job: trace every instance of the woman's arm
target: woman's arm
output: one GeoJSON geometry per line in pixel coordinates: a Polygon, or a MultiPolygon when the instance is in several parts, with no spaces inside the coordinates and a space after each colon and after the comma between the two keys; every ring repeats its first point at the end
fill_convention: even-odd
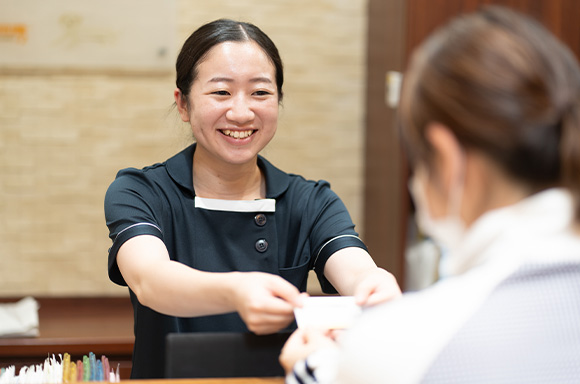
{"type": "Polygon", "coordinates": [[[401,296],[401,291],[394,276],[386,270],[377,267],[370,255],[364,249],[357,247],[348,247],[339,250],[330,256],[325,265],[324,269],[324,273],[326,277],[341,295],[350,295],[355,296],[357,304],[366,306],[373,305],[393,299],[401,296]]]}
{"type": "Polygon", "coordinates": [[[297,288],[279,276],[260,272],[230,272],[224,273],[206,272],[194,269],[181,263],[170,260],[168,252],[163,242],[155,236],[143,235],[131,238],[122,245],[117,255],[117,264],[126,282],[142,304],[164,314],[181,317],[190,317],[219,314],[237,311],[251,331],[261,334],[275,332],[285,327],[293,321],[293,307],[299,304],[301,296],[297,288]]]}

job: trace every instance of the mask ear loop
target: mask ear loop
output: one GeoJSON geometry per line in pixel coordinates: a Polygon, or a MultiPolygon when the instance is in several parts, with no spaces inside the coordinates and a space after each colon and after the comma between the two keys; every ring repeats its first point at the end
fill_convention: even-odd
{"type": "Polygon", "coordinates": [[[457,178],[453,177],[452,183],[450,187],[449,196],[447,204],[447,210],[446,215],[456,217],[463,221],[461,214],[461,209],[463,201],[464,195],[466,167],[466,156],[464,150],[460,148],[461,154],[461,159],[459,171],[459,175],[457,178]]]}
{"type": "Polygon", "coordinates": [[[430,216],[429,208],[427,202],[427,197],[423,187],[420,183],[419,176],[419,170],[415,170],[409,179],[407,186],[414,204],[415,206],[415,219],[418,230],[421,236],[428,237],[429,233],[425,233],[425,228],[422,228],[421,222],[425,221],[422,216],[430,216]]]}
{"type": "MultiPolygon", "coordinates": [[[[446,215],[447,219],[453,216],[456,228],[463,228],[455,241],[459,244],[465,235],[465,226],[464,221],[461,215],[461,211],[464,195],[466,168],[466,157],[464,149],[460,147],[460,164],[457,177],[453,177],[449,192],[446,215]]],[[[449,254],[450,249],[442,249],[441,252],[438,272],[440,277],[444,278],[448,276],[457,274],[464,269],[462,260],[455,254],[449,254]]]]}

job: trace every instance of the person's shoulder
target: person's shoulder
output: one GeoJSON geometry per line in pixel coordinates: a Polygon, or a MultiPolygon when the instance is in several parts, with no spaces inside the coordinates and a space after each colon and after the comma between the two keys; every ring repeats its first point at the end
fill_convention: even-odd
{"type": "Polygon", "coordinates": [[[279,197],[284,194],[295,194],[297,193],[301,195],[313,193],[328,193],[333,194],[330,190],[330,183],[325,180],[315,180],[309,179],[299,174],[290,172],[286,172],[274,165],[263,157],[259,155],[258,164],[265,174],[269,195],[275,198],[279,197]]]}
{"type": "Polygon", "coordinates": [[[330,184],[327,180],[321,179],[309,179],[299,174],[292,173],[288,173],[291,183],[298,185],[305,185],[309,186],[313,188],[326,188],[330,189],[330,184]]]}
{"type": "Polygon", "coordinates": [[[295,186],[309,186],[313,188],[317,187],[321,187],[330,188],[330,183],[323,179],[310,179],[300,174],[291,172],[287,172],[282,170],[270,162],[266,159],[260,155],[259,159],[259,163],[261,168],[265,169],[267,173],[271,175],[280,179],[285,179],[291,184],[295,186]]]}
{"type": "MultiPolygon", "coordinates": [[[[141,178],[145,179],[149,178],[154,179],[162,176],[166,176],[171,163],[176,168],[186,165],[188,161],[191,163],[191,159],[193,152],[193,145],[184,149],[162,162],[157,162],[140,168],[134,167],[129,167],[119,170],[116,176],[117,179],[125,177],[130,178],[141,178]]],[[[192,168],[190,164],[188,168],[192,168]]]]}
{"type": "Polygon", "coordinates": [[[158,171],[166,169],[166,162],[158,163],[146,166],[142,168],[130,167],[124,168],[118,171],[116,178],[129,177],[141,177],[145,178],[154,176],[158,171]]]}
{"type": "Polygon", "coordinates": [[[114,180],[111,184],[110,188],[114,188],[115,186],[120,187],[134,186],[142,184],[148,184],[156,179],[158,180],[160,171],[164,172],[165,167],[164,163],[158,163],[138,169],[140,168],[129,167],[118,171],[114,180]]]}
{"type": "Polygon", "coordinates": [[[298,196],[307,197],[309,201],[317,202],[316,205],[323,202],[334,201],[339,199],[338,195],[332,190],[329,182],[323,179],[313,180],[315,179],[309,179],[299,174],[292,173],[288,173],[289,184],[288,188],[288,192],[293,195],[298,196]]]}
{"type": "Polygon", "coordinates": [[[109,186],[107,191],[107,195],[115,194],[116,192],[137,191],[142,191],[151,189],[154,184],[160,184],[167,173],[165,169],[166,167],[166,162],[160,162],[140,168],[132,167],[124,168],[118,171],[114,179],[109,186]]]}

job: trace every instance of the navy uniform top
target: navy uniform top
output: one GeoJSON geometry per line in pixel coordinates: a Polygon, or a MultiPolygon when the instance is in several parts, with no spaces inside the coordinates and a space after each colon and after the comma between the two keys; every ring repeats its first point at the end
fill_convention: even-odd
{"type": "MultiPolygon", "coordinates": [[[[109,251],[108,271],[110,279],[117,284],[126,285],[115,260],[120,246],[130,238],[140,235],[152,235],[161,239],[167,248],[170,258],[199,270],[216,272],[239,271],[259,271],[280,275],[302,291],[306,290],[308,271],[314,268],[324,291],[330,293],[337,292],[323,275],[325,262],[337,250],[348,247],[367,248],[360,239],[344,204],[325,181],[309,181],[300,176],[282,172],[259,155],[257,160],[266,180],[266,199],[240,202],[196,198],[192,180],[193,144],[165,162],[147,167],[141,170],[132,168],[121,170],[107,191],[105,199],[105,216],[113,244],[109,251]]],[[[134,311],[135,346],[133,356],[132,378],[163,378],[165,336],[170,332],[225,331],[246,332],[247,328],[237,313],[189,318],[180,318],[161,314],[140,304],[134,293],[130,290],[134,311]]]]}

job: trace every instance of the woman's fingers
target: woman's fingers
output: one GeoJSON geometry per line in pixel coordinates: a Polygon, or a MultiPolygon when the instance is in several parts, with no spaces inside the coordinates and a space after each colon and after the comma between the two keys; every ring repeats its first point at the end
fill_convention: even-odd
{"type": "Polygon", "coordinates": [[[303,296],[297,288],[279,276],[263,273],[246,273],[239,290],[238,303],[236,306],[240,315],[250,330],[260,334],[277,332],[290,324],[294,319],[294,314],[293,310],[295,306],[300,305],[303,296]]]}

